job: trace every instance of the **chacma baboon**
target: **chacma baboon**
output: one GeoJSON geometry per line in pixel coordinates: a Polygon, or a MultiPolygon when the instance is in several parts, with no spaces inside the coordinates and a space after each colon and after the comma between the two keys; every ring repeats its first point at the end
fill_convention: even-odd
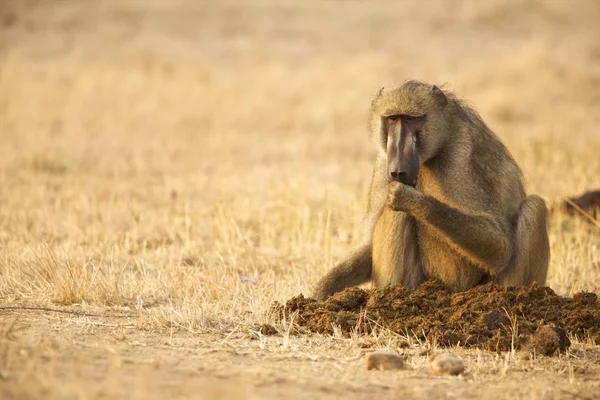
{"type": "Polygon", "coordinates": [[[549,260],[546,205],[539,196],[525,194],[520,169],[498,137],[488,128],[477,113],[454,95],[435,86],[416,81],[408,81],[394,89],[380,91],[372,102],[370,124],[371,136],[378,149],[368,200],[364,240],[345,260],[336,266],[317,283],[313,298],[322,299],[349,286],[357,285],[371,280],[376,287],[396,283],[413,289],[428,278],[438,278],[451,290],[459,291],[489,281],[508,286],[526,285],[536,281],[540,286],[545,284],[549,260]]]}
{"type": "Polygon", "coordinates": [[[600,215],[600,190],[595,190],[593,191],[589,191],[581,195],[582,196],[571,197],[561,203],[561,207],[563,211],[569,215],[574,216],[578,215],[587,217],[592,221],[600,215]]]}

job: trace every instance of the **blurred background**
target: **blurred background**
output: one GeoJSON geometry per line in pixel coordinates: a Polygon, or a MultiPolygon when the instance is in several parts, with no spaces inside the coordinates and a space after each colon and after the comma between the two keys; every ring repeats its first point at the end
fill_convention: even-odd
{"type": "MultiPolygon", "coordinates": [[[[139,296],[174,299],[181,294],[179,281],[164,279],[162,266],[208,266],[192,285],[207,299],[220,300],[229,289],[217,283],[226,271],[242,281],[268,285],[267,296],[304,290],[356,241],[375,152],[368,140],[367,121],[370,100],[380,87],[391,87],[411,78],[447,86],[469,101],[508,147],[524,171],[527,189],[551,201],[600,186],[600,2],[593,0],[565,1],[509,0],[329,1],[37,0],[1,0],[0,5],[0,240],[5,250],[5,265],[35,269],[48,254],[26,247],[43,241],[59,258],[81,265],[80,280],[89,275],[85,259],[105,268],[105,288],[94,274],[98,291],[80,288],[78,296],[101,303],[139,296]],[[117,271],[143,259],[161,285],[171,285],[172,291],[126,283],[117,271]],[[288,277],[286,284],[277,288],[268,276],[288,277]],[[113,278],[122,284],[115,294],[113,278]]],[[[570,277],[579,275],[572,267],[595,261],[599,250],[595,238],[577,239],[567,248],[561,232],[552,233],[554,282],[561,267],[569,264],[570,277]]],[[[5,293],[15,296],[41,292],[56,301],[71,302],[57,281],[62,263],[53,261],[41,283],[26,290],[8,285],[5,293]]],[[[573,290],[572,282],[564,279],[566,290],[573,290]]],[[[248,302],[258,301],[249,292],[248,302]]]]}
{"type": "Polygon", "coordinates": [[[589,150],[590,139],[600,137],[600,5],[596,0],[562,1],[513,0],[509,1],[434,0],[416,1],[232,1],[132,0],[3,0],[0,6],[0,116],[2,165],[15,167],[27,159],[75,171],[133,173],[152,170],[158,174],[203,172],[194,178],[209,181],[226,177],[232,190],[255,190],[265,179],[339,181],[356,184],[367,179],[373,150],[367,140],[366,121],[370,99],[381,86],[393,86],[411,77],[439,84],[445,84],[470,101],[526,167],[531,189],[549,197],[584,188],[586,179],[578,173],[569,173],[572,160],[563,152],[589,150]],[[539,154],[538,141],[562,140],[555,154],[539,154]],[[348,168],[360,168],[360,173],[349,173],[348,168]],[[246,185],[260,176],[262,182],[246,185]]]}

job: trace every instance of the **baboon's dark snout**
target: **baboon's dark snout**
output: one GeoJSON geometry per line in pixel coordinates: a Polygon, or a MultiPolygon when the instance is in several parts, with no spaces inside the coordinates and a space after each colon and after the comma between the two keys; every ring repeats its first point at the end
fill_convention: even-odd
{"type": "Polygon", "coordinates": [[[396,171],[391,171],[390,174],[390,180],[395,181],[401,182],[402,176],[405,176],[406,174],[402,172],[396,171]]]}
{"type": "Polygon", "coordinates": [[[396,181],[410,186],[414,188],[416,185],[416,178],[405,172],[401,171],[392,170],[389,174],[389,179],[392,181],[396,181]]]}

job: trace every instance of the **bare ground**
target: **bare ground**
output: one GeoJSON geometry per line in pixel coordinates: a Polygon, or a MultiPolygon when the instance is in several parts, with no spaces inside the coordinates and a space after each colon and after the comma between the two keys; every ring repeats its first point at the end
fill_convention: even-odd
{"type": "Polygon", "coordinates": [[[466,397],[500,399],[529,398],[596,398],[600,393],[599,373],[600,351],[597,346],[576,344],[564,355],[557,357],[531,357],[526,353],[517,352],[495,353],[457,348],[451,351],[462,358],[467,366],[466,372],[459,377],[434,376],[429,373],[427,359],[434,350],[421,344],[401,348],[390,346],[408,361],[406,369],[399,371],[365,371],[364,353],[381,347],[381,340],[373,337],[329,338],[318,336],[291,337],[280,335],[250,339],[249,335],[192,333],[140,330],[124,319],[77,317],[22,313],[13,326],[13,318],[6,318],[11,324],[11,331],[3,340],[1,351],[5,362],[0,389],[3,398],[180,398],[336,398],[350,396],[354,398],[462,398],[466,397]]]}

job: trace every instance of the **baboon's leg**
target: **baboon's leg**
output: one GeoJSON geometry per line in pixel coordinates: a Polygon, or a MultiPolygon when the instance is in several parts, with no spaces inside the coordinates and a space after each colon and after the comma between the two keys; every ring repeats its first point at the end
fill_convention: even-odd
{"type": "Polygon", "coordinates": [[[359,285],[371,279],[372,273],[372,238],[374,228],[381,214],[387,198],[387,177],[386,173],[387,161],[384,156],[378,154],[373,169],[373,173],[368,197],[367,210],[363,223],[364,235],[362,242],[363,244],[356,248],[345,260],[338,264],[321,279],[317,284],[311,297],[321,300],[347,287],[359,285]]]}
{"type": "Polygon", "coordinates": [[[367,281],[371,278],[372,265],[371,244],[369,243],[361,246],[354,251],[342,262],[337,265],[324,276],[317,284],[313,292],[312,298],[322,300],[336,292],[340,291],[347,287],[359,285],[367,281]]]}
{"type": "Polygon", "coordinates": [[[415,288],[426,280],[426,275],[423,268],[420,255],[416,219],[407,214],[395,212],[386,207],[378,221],[373,234],[372,247],[373,270],[371,279],[375,287],[382,287],[392,284],[400,284],[405,287],[411,289],[415,288]]]}
{"type": "Polygon", "coordinates": [[[372,237],[374,227],[381,213],[381,211],[386,201],[387,195],[386,161],[385,157],[378,155],[373,168],[373,173],[368,198],[367,211],[363,222],[364,228],[362,245],[358,246],[345,260],[338,264],[321,279],[316,285],[312,295],[313,298],[321,300],[347,287],[358,285],[363,283],[371,279],[372,269],[372,237]]]}
{"type": "Polygon", "coordinates": [[[535,281],[540,285],[545,285],[550,254],[547,230],[547,209],[543,200],[538,196],[530,195],[522,203],[517,221],[515,233],[515,250],[514,259],[510,266],[494,277],[494,281],[505,286],[513,286],[528,285],[535,281]]]}

